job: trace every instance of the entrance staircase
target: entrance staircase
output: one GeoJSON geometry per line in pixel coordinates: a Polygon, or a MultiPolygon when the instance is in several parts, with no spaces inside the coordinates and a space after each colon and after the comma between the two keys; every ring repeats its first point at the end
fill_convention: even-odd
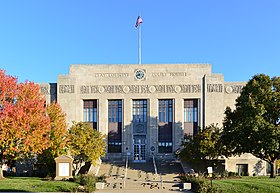
{"type": "Polygon", "coordinates": [[[136,189],[147,190],[180,190],[180,181],[179,176],[183,171],[181,166],[179,162],[172,161],[158,162],[156,164],[157,170],[156,174],[153,162],[137,163],[128,163],[127,175],[126,172],[126,163],[121,161],[117,162],[103,162],[99,170],[98,175],[105,175],[107,183],[106,182],[105,189],[110,190],[123,190],[121,189],[130,190],[136,189]]]}

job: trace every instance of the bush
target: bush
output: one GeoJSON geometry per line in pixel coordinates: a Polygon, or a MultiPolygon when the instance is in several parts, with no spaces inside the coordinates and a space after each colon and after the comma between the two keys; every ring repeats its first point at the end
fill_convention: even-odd
{"type": "Polygon", "coordinates": [[[97,180],[95,176],[91,175],[80,174],[80,175],[75,176],[74,178],[74,182],[78,183],[83,186],[84,186],[84,191],[87,192],[91,192],[95,191],[95,188],[96,190],[95,184],[97,180]]]}
{"type": "Polygon", "coordinates": [[[192,184],[192,188],[191,190],[196,193],[218,193],[222,191],[218,191],[217,188],[211,186],[209,182],[205,177],[200,176],[196,177],[187,175],[181,177],[181,181],[184,183],[185,182],[191,183],[192,184]]]}
{"type": "Polygon", "coordinates": [[[229,172],[225,170],[220,172],[214,172],[213,175],[212,173],[213,179],[226,178],[230,176],[231,175],[236,175],[232,172],[229,172]]]}
{"type": "Polygon", "coordinates": [[[249,176],[249,173],[247,172],[241,172],[241,176],[249,176]]]}
{"type": "Polygon", "coordinates": [[[222,172],[221,173],[221,178],[224,178],[229,176],[229,172],[226,170],[222,172]]]}
{"type": "Polygon", "coordinates": [[[97,178],[96,182],[106,182],[106,178],[105,175],[102,175],[98,177],[97,178]]]}
{"type": "Polygon", "coordinates": [[[238,173],[234,172],[229,172],[228,175],[229,177],[238,176],[238,173]]]}

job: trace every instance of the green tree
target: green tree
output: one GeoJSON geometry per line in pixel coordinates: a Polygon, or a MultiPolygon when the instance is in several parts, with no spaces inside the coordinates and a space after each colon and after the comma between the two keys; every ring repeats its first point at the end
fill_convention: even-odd
{"type": "Polygon", "coordinates": [[[46,110],[48,115],[50,119],[51,130],[49,135],[50,139],[50,144],[49,148],[43,151],[43,153],[38,156],[38,160],[40,163],[44,163],[48,166],[48,171],[51,173],[55,172],[55,158],[63,154],[66,154],[66,144],[69,138],[68,137],[68,133],[66,121],[66,115],[62,110],[59,104],[55,102],[53,102],[49,105],[48,105],[46,110]]]}
{"type": "Polygon", "coordinates": [[[71,154],[74,158],[74,170],[76,176],[81,167],[83,162],[90,162],[94,165],[98,159],[99,160],[101,156],[105,155],[106,144],[104,138],[105,140],[105,136],[91,127],[89,124],[81,122],[76,123],[74,122],[69,131],[69,139],[68,146],[71,152],[71,154]]]}
{"type": "Polygon", "coordinates": [[[246,85],[242,90],[241,94],[236,101],[236,109],[232,110],[228,107],[225,112],[224,129],[223,127],[222,139],[224,146],[227,150],[228,155],[232,155],[244,153],[250,153],[259,158],[269,163],[271,167],[271,171],[270,178],[275,177],[275,161],[280,157],[280,129],[279,125],[280,111],[280,78],[278,77],[271,78],[263,74],[255,75],[246,85]]]}
{"type": "Polygon", "coordinates": [[[188,161],[197,160],[214,159],[218,158],[221,154],[221,145],[220,136],[221,130],[217,125],[211,124],[212,125],[206,127],[201,131],[197,134],[193,136],[186,136],[182,145],[182,149],[179,153],[179,157],[184,160],[188,161]]]}

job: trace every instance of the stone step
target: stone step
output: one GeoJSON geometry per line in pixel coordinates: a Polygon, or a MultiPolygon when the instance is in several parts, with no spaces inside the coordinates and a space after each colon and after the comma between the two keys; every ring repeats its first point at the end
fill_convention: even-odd
{"type": "Polygon", "coordinates": [[[180,163],[174,162],[166,162],[164,163],[157,163],[158,173],[165,174],[180,174],[184,173],[183,169],[180,163]]]}
{"type": "Polygon", "coordinates": [[[180,184],[178,183],[167,183],[153,182],[132,183],[126,182],[124,186],[124,183],[106,183],[105,188],[105,189],[112,190],[118,190],[122,189],[131,190],[139,189],[144,190],[153,190],[151,189],[158,190],[162,190],[160,189],[167,190],[179,190],[180,188],[180,184]]]}
{"type": "Polygon", "coordinates": [[[162,175],[156,175],[155,173],[154,166],[152,162],[148,162],[144,163],[129,163],[127,173],[125,184],[124,185],[125,171],[125,163],[102,163],[99,171],[99,175],[105,174],[107,178],[106,177],[107,182],[105,188],[105,189],[112,190],[128,189],[135,190],[139,189],[148,190],[179,190],[179,179],[178,177],[181,172],[182,174],[182,169],[177,163],[169,162],[163,162],[157,164],[158,170],[162,175]]]}
{"type": "Polygon", "coordinates": [[[105,175],[107,177],[115,176],[117,178],[124,175],[125,168],[123,164],[118,164],[118,165],[107,163],[102,163],[99,170],[98,174],[99,176],[101,175],[105,175]]]}

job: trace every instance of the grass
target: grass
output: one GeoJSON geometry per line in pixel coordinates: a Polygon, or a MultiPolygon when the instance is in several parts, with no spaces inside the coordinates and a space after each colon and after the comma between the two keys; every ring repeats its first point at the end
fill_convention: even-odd
{"type": "Polygon", "coordinates": [[[7,177],[9,178],[1,179],[0,182],[0,193],[1,191],[8,192],[13,192],[11,191],[18,192],[72,192],[80,185],[78,184],[73,182],[65,181],[50,181],[35,177],[7,177]]]}
{"type": "Polygon", "coordinates": [[[217,180],[213,180],[213,185],[217,187],[225,193],[280,193],[280,179],[279,177],[272,179],[268,177],[262,176],[264,177],[243,177],[239,179],[231,179],[217,180]]]}

